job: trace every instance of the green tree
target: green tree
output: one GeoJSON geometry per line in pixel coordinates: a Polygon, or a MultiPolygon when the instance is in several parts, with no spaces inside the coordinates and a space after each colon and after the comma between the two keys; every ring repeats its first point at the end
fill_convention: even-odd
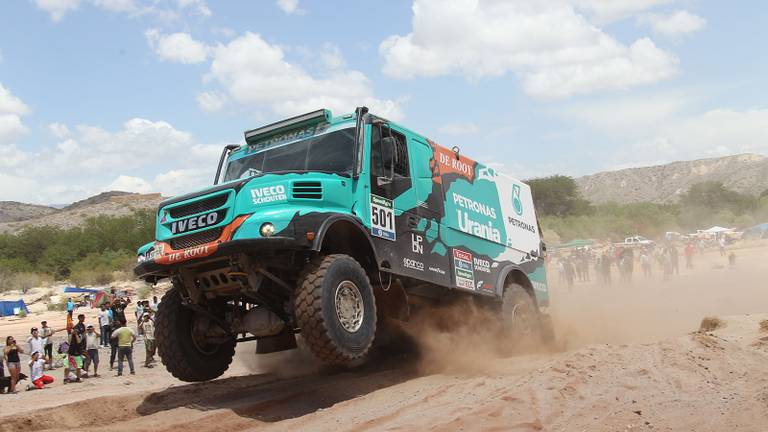
{"type": "Polygon", "coordinates": [[[554,175],[548,177],[532,179],[525,182],[531,187],[534,203],[537,210],[537,214],[544,216],[565,216],[587,214],[590,210],[590,205],[588,201],[582,198],[575,181],[572,177],[560,175],[554,175]]]}

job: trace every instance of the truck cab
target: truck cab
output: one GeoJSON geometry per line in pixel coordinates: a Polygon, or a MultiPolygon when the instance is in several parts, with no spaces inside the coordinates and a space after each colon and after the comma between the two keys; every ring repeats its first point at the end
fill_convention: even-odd
{"type": "Polygon", "coordinates": [[[328,364],[351,364],[365,357],[376,337],[378,327],[384,318],[407,319],[417,299],[439,301],[460,296],[473,296],[501,311],[500,320],[527,331],[544,328],[540,312],[549,302],[544,261],[545,250],[529,190],[525,184],[466,157],[456,148],[450,150],[404,127],[373,114],[363,107],[350,114],[334,117],[329,110],[319,110],[245,132],[245,144],[225,147],[213,187],[162,201],[157,212],[156,239],[139,250],[136,276],[150,283],[169,278],[174,285],[161,302],[156,318],[156,341],[164,364],[179,380],[202,381],[218,377],[230,364],[236,342],[257,339],[257,353],[267,353],[296,347],[295,335],[300,334],[313,354],[328,364]]]}

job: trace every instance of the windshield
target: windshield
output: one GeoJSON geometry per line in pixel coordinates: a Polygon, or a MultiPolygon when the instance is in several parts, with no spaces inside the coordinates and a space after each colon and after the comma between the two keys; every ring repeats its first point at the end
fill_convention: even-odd
{"type": "Polygon", "coordinates": [[[315,171],[351,174],[353,166],[354,148],[354,128],[347,128],[304,140],[264,150],[242,158],[229,162],[226,170],[225,181],[249,177],[266,172],[293,171],[315,171]]]}

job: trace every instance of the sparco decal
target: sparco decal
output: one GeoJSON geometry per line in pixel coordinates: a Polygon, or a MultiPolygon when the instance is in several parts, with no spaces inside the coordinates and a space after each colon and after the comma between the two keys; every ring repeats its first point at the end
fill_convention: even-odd
{"type": "Polygon", "coordinates": [[[412,269],[420,271],[424,271],[424,265],[423,263],[416,260],[411,259],[407,258],[403,258],[403,266],[406,268],[412,269]]]}
{"type": "Polygon", "coordinates": [[[170,226],[171,233],[175,235],[190,231],[212,226],[221,221],[226,213],[226,210],[221,210],[205,214],[172,222],[170,226]]]}
{"type": "Polygon", "coordinates": [[[456,249],[453,250],[456,285],[461,288],[470,289],[475,290],[473,260],[472,254],[467,252],[456,249]]]}
{"type": "Polygon", "coordinates": [[[279,201],[284,201],[288,198],[285,192],[285,187],[282,185],[274,185],[276,186],[271,186],[255,188],[251,190],[252,200],[253,204],[256,205],[279,201]]]}

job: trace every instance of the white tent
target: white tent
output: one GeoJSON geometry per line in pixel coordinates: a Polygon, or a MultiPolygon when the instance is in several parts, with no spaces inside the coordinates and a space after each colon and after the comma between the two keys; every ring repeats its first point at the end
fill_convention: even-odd
{"type": "Polygon", "coordinates": [[[697,233],[701,233],[716,234],[720,233],[731,232],[735,230],[734,228],[726,228],[718,226],[714,226],[710,228],[705,230],[697,230],[697,233]]]}

